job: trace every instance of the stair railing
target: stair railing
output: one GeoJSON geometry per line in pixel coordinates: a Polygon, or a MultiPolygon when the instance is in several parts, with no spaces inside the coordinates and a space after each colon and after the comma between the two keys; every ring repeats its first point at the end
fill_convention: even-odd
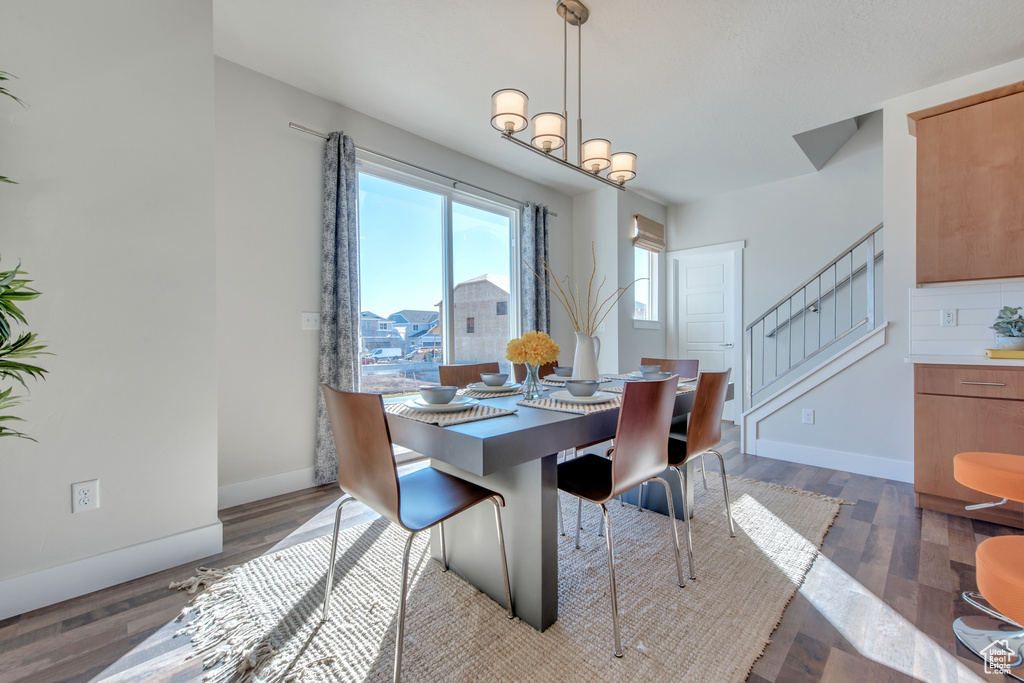
{"type": "Polygon", "coordinates": [[[883,255],[880,238],[884,224],[879,224],[845,251],[772,306],[745,328],[745,406],[752,407],[756,399],[794,369],[803,365],[860,328],[865,327],[867,332],[875,328],[875,264],[883,255]]]}

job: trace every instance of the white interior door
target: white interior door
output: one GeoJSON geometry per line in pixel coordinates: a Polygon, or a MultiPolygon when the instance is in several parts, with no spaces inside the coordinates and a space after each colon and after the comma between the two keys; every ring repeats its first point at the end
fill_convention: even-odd
{"type": "Polygon", "coordinates": [[[716,372],[731,368],[735,399],[726,402],[723,419],[737,421],[741,413],[742,377],[741,348],[742,292],[742,241],[668,253],[668,261],[670,277],[670,311],[668,348],[675,358],[699,360],[699,370],[716,372]]]}

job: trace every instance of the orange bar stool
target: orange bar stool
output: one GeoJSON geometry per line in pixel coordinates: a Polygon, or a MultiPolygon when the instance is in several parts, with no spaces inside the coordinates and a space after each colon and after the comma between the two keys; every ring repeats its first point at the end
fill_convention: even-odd
{"type": "MultiPolygon", "coordinates": [[[[996,536],[979,544],[976,553],[976,576],[978,592],[964,591],[963,599],[986,614],[958,618],[953,625],[954,633],[963,644],[985,660],[988,667],[1024,681],[1024,571],[1024,536],[996,536]]],[[[1001,505],[1010,500],[1024,501],[1024,456],[1000,453],[966,452],[954,456],[954,477],[960,484],[1003,499],[998,502],[967,506],[969,510],[1001,505]]]]}

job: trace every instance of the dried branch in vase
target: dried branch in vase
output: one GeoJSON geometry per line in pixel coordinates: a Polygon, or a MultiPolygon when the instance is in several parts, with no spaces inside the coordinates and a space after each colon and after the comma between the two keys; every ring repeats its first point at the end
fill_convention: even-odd
{"type": "Polygon", "coordinates": [[[600,294],[608,278],[603,277],[595,294],[593,290],[593,283],[596,276],[596,250],[592,241],[592,255],[593,267],[586,290],[587,294],[585,302],[583,301],[578,283],[574,286],[567,274],[560,282],[546,261],[542,259],[543,270],[547,272],[555,284],[555,288],[551,287],[538,272],[527,263],[526,265],[562,306],[568,315],[574,330],[592,336],[604,321],[624,294],[637,282],[649,278],[637,278],[626,286],[618,288],[602,300],[600,294]]]}

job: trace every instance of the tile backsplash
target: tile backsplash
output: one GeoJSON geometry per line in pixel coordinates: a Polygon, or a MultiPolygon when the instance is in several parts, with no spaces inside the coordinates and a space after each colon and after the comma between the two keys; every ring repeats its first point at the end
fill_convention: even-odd
{"type": "Polygon", "coordinates": [[[910,355],[958,355],[983,356],[985,349],[994,347],[995,332],[990,327],[1002,306],[1024,307],[1024,279],[990,282],[959,283],[911,288],[909,297],[910,311],[910,355]],[[941,310],[955,310],[957,319],[956,327],[940,327],[941,310]]]}

